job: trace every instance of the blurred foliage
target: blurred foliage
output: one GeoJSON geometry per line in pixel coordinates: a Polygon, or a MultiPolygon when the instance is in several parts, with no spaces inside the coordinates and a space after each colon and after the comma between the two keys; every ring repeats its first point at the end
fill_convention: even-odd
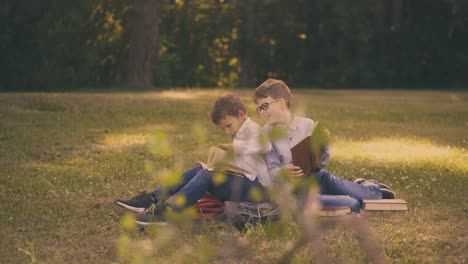
{"type": "MultiPolygon", "coordinates": [[[[304,1],[269,0],[249,1],[227,0],[164,0],[160,28],[159,50],[154,62],[154,84],[159,87],[239,87],[242,67],[247,63],[249,86],[254,86],[269,77],[284,79],[292,86],[354,87],[462,87],[468,85],[468,5],[467,1],[409,0],[304,1]]],[[[132,2],[123,0],[43,1],[5,0],[0,3],[0,55],[2,59],[0,66],[0,90],[36,90],[119,85],[125,84],[128,57],[129,19],[132,2]]]]}

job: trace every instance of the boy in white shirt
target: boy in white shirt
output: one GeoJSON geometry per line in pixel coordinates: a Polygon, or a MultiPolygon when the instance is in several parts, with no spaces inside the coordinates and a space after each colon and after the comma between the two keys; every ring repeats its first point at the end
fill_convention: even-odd
{"type": "Polygon", "coordinates": [[[292,163],[291,147],[299,143],[302,139],[311,134],[314,123],[312,119],[301,117],[296,117],[290,112],[291,96],[290,88],[281,80],[269,79],[255,89],[254,100],[258,107],[257,112],[266,123],[263,129],[265,133],[270,133],[273,128],[281,129],[288,133],[282,133],[286,136],[273,140],[271,149],[266,156],[268,170],[274,182],[277,178],[278,174],[281,170],[288,178],[304,181],[309,177],[315,177],[320,187],[320,192],[319,199],[324,206],[344,206],[351,207],[353,212],[359,212],[361,205],[363,199],[372,199],[395,198],[395,194],[388,187],[374,180],[364,180],[360,179],[360,183],[353,182],[337,177],[322,169],[330,159],[329,147],[324,147],[318,167],[309,172],[303,171],[292,163]]]}
{"type": "Polygon", "coordinates": [[[261,132],[261,127],[248,117],[245,105],[239,97],[233,94],[227,94],[217,99],[212,109],[211,116],[213,122],[233,138],[232,144],[219,144],[218,146],[226,150],[233,148],[235,165],[246,171],[245,178],[225,172],[226,179],[221,183],[212,182],[214,172],[204,169],[199,165],[183,173],[181,183],[167,190],[157,189],[150,193],[144,192],[127,200],[116,200],[117,204],[138,213],[136,219],[138,224],[146,225],[156,223],[165,222],[164,212],[169,209],[179,211],[195,204],[206,192],[210,192],[215,198],[224,201],[264,202],[268,200],[267,191],[265,187],[271,184],[263,154],[271,148],[269,143],[262,145],[259,139],[261,132]],[[156,204],[155,209],[151,211],[145,212],[152,204],[156,204]],[[261,193],[260,197],[251,197],[251,192],[261,193]],[[168,199],[162,200],[165,195],[168,199]],[[179,201],[185,201],[182,205],[179,201]]]}

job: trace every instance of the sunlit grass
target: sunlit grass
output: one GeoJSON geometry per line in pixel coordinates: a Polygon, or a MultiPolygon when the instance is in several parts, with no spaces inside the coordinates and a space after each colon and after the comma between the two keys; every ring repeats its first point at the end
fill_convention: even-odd
{"type": "Polygon", "coordinates": [[[149,139],[148,135],[142,134],[132,134],[124,133],[122,134],[114,134],[106,135],[102,141],[102,148],[105,150],[114,150],[121,151],[129,147],[142,146],[148,143],[149,139]]]}
{"type": "Polygon", "coordinates": [[[363,162],[367,161],[375,163],[392,163],[394,166],[423,164],[434,165],[456,171],[463,174],[468,173],[468,151],[462,148],[447,146],[442,146],[434,143],[428,140],[420,139],[398,138],[372,138],[372,139],[360,141],[356,140],[343,140],[339,139],[334,143],[333,150],[333,155],[334,159],[342,161],[356,161],[363,162]]]}
{"type": "Polygon", "coordinates": [[[227,91],[215,90],[171,90],[169,91],[165,91],[157,94],[158,97],[163,98],[178,100],[194,100],[203,98],[207,96],[218,96],[222,93],[227,91]]]}
{"type": "MultiPolygon", "coordinates": [[[[98,263],[142,261],[181,262],[205,263],[215,259],[220,263],[271,263],[277,261],[281,254],[297,240],[301,232],[293,221],[283,230],[275,230],[274,226],[255,226],[242,233],[232,233],[238,247],[229,243],[225,226],[206,223],[196,228],[147,229],[129,228],[125,212],[113,204],[114,199],[133,196],[142,189],[152,190],[156,182],[171,185],[171,178],[194,165],[197,159],[205,160],[210,145],[231,140],[210,121],[209,112],[215,98],[228,90],[202,90],[176,89],[159,92],[24,94],[0,94],[0,237],[0,263],[21,263],[35,260],[46,263],[98,263]],[[230,253],[226,256],[212,254],[220,247],[230,253]]],[[[468,94],[463,92],[332,90],[294,90],[293,111],[298,116],[307,116],[327,123],[333,137],[331,162],[327,168],[334,174],[348,178],[362,177],[378,179],[391,186],[400,198],[408,200],[410,211],[402,213],[377,213],[369,215],[369,222],[390,262],[425,263],[463,263],[467,257],[466,187],[468,183],[467,136],[468,94]]],[[[353,234],[341,229],[325,234],[327,250],[338,263],[366,263],[353,234]]],[[[241,94],[253,119],[261,123],[251,99],[251,89],[233,92],[241,94]]],[[[314,261],[314,253],[309,249],[304,249],[292,259],[297,263],[314,261]]]]}

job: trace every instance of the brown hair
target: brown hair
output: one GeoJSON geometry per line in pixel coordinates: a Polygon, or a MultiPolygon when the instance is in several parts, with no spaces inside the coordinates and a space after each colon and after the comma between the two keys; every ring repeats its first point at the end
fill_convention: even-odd
{"type": "Polygon", "coordinates": [[[223,95],[216,100],[213,106],[211,113],[211,118],[213,123],[218,124],[219,121],[227,116],[233,116],[237,117],[239,113],[239,110],[246,112],[246,108],[245,105],[239,96],[231,93],[223,95]]]}
{"type": "Polygon", "coordinates": [[[259,86],[256,89],[253,99],[256,104],[258,100],[262,98],[266,98],[269,96],[274,99],[277,99],[282,98],[286,100],[288,108],[290,107],[291,97],[291,92],[289,88],[286,84],[286,83],[281,80],[272,79],[268,79],[259,86]]]}

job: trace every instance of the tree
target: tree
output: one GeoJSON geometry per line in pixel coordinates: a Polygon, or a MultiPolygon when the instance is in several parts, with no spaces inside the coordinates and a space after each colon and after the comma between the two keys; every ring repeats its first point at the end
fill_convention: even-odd
{"type": "Polygon", "coordinates": [[[254,85],[255,83],[254,75],[255,77],[254,65],[255,67],[254,59],[255,37],[255,1],[248,0],[246,1],[239,1],[237,2],[240,21],[239,30],[240,35],[239,56],[240,63],[239,74],[239,87],[250,87],[254,85]]]}
{"type": "Polygon", "coordinates": [[[128,80],[130,84],[148,86],[152,86],[153,82],[153,61],[154,55],[158,49],[159,45],[159,27],[162,5],[161,0],[133,0],[133,11],[131,19],[128,70],[128,80]]]}

